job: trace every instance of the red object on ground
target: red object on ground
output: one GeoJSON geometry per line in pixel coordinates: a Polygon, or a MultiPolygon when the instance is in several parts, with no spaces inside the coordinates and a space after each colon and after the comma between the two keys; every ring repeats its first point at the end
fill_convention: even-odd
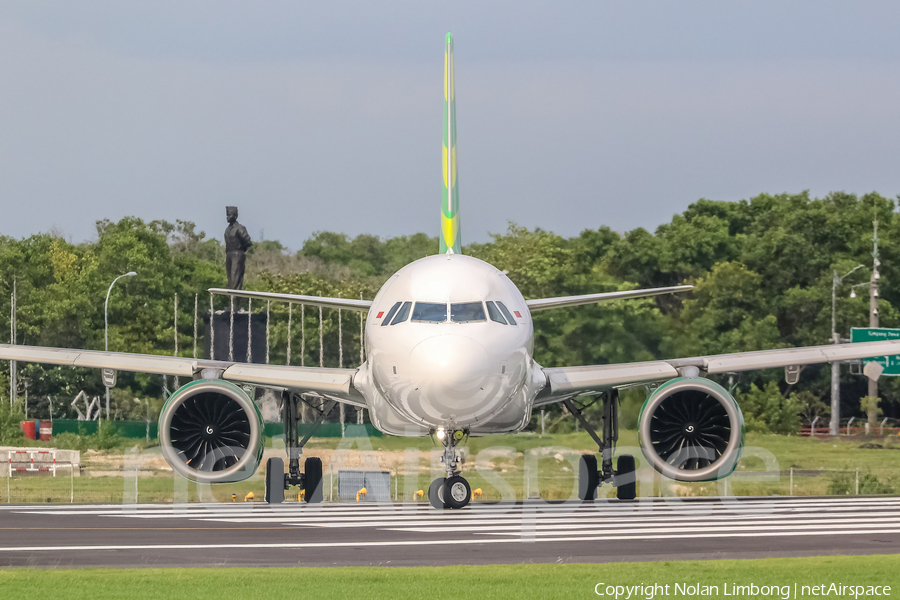
{"type": "Polygon", "coordinates": [[[35,438],[35,421],[21,421],[21,427],[25,434],[26,438],[34,440],[35,438]]]}
{"type": "Polygon", "coordinates": [[[52,421],[48,420],[40,420],[39,431],[39,439],[42,441],[50,441],[52,434],[52,421]]]}

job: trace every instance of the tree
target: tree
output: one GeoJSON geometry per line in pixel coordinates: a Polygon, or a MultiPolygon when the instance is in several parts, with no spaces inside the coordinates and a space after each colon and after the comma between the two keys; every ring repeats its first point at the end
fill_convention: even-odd
{"type": "Polygon", "coordinates": [[[0,401],[0,445],[12,446],[20,443],[24,436],[20,426],[21,421],[25,418],[21,408],[21,402],[11,407],[8,400],[6,401],[0,401]]]}
{"type": "Polygon", "coordinates": [[[801,415],[804,421],[812,425],[817,417],[821,420],[826,419],[830,414],[830,406],[821,399],[811,392],[807,390],[792,393],[791,395],[800,407],[801,415]]]}
{"type": "MultiPolygon", "coordinates": [[[[860,196],[839,191],[817,199],[804,192],[797,194],[763,194],[733,203],[701,199],[653,231],[641,228],[619,234],[600,222],[586,220],[582,234],[568,238],[539,228],[531,229],[511,223],[506,231],[463,249],[505,271],[528,299],[693,283],[692,293],[596,304],[535,313],[535,360],[546,366],[616,363],[828,343],[831,332],[831,291],[833,270],[843,274],[859,264],[871,265],[873,217],[878,219],[881,272],[879,308],[882,326],[900,326],[900,217],[894,212],[895,201],[873,193],[860,196]]],[[[116,222],[98,221],[96,240],[74,245],[56,234],[39,234],[20,240],[0,236],[0,326],[8,332],[12,287],[17,284],[18,343],[94,349],[103,348],[103,303],[110,281],[132,269],[139,275],[119,281],[109,299],[110,350],[172,354],[176,329],[180,354],[192,354],[194,294],[208,307],[207,289],[225,283],[222,245],[187,221],[144,221],[128,216],[116,222]],[[173,322],[173,295],[180,296],[177,323],[173,322]]],[[[372,298],[392,273],[413,261],[437,252],[437,238],[421,233],[384,239],[368,234],[352,237],[336,232],[316,232],[296,253],[275,240],[259,241],[248,255],[246,285],[257,290],[372,298]]],[[[787,398],[779,391],[782,370],[745,372],[735,385],[751,427],[771,431],[795,431],[801,419],[820,416],[831,378],[827,367],[810,366],[787,398]]],[[[30,379],[30,398],[73,397],[80,389],[96,396],[104,391],[97,371],[20,364],[20,381],[30,379]]],[[[838,289],[836,299],[837,331],[843,336],[868,322],[868,297],[849,298],[848,284],[865,281],[871,272],[863,268],[838,289]]],[[[161,376],[119,373],[120,402],[161,396],[161,376]]],[[[271,304],[271,362],[286,361],[287,306],[271,304]]],[[[337,310],[323,310],[324,364],[338,366],[337,310]]],[[[343,311],[344,365],[358,359],[359,313],[343,311]]],[[[302,324],[308,336],[303,362],[318,365],[318,310],[307,307],[302,324]]],[[[900,417],[900,379],[882,379],[878,411],[900,417]]],[[[300,307],[292,313],[292,364],[300,363],[300,307]]],[[[863,394],[864,382],[844,372],[845,396],[853,401],[863,394]]],[[[0,381],[9,375],[8,361],[0,362],[0,381]]],[[[628,405],[638,406],[639,392],[634,391],[628,405]]]]}
{"type": "Polygon", "coordinates": [[[867,417],[867,422],[871,430],[874,429],[877,424],[879,417],[881,417],[883,413],[881,407],[881,398],[872,396],[865,396],[860,399],[861,410],[865,412],[867,417]]]}
{"type": "Polygon", "coordinates": [[[796,434],[800,425],[800,416],[801,405],[795,395],[786,397],[780,392],[776,383],[771,381],[761,388],[752,383],[748,391],[736,394],[736,398],[743,412],[747,430],[765,433],[796,434]]]}

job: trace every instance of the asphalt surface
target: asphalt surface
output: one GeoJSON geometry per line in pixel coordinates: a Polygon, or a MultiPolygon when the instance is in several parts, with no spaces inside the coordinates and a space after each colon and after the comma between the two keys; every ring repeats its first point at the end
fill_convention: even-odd
{"type": "Polygon", "coordinates": [[[421,504],[342,504],[269,506],[264,504],[114,505],[0,505],[0,566],[70,567],[77,566],[144,567],[233,566],[440,565],[504,563],[595,562],[900,553],[900,497],[805,498],[645,499],[633,503],[602,499],[590,504],[552,504],[539,501],[511,504],[474,504],[464,510],[439,512],[421,504]]]}

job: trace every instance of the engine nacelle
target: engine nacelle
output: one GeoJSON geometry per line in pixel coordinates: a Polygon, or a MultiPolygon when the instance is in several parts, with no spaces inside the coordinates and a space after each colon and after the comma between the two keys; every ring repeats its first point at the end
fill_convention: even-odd
{"type": "Polygon", "coordinates": [[[739,460],[744,437],[744,420],[737,402],[724,388],[711,380],[698,378],[676,378],[665,383],[655,390],[644,403],[639,419],[639,440],[645,457],[657,471],[674,480],[690,482],[707,481],[724,478],[733,472],[739,460]]]}
{"type": "Polygon", "coordinates": [[[247,479],[256,471],[262,458],[264,446],[262,417],[256,405],[242,389],[230,382],[214,379],[199,379],[186,384],[169,397],[159,416],[159,438],[163,455],[174,470],[189,480],[200,483],[229,483],[247,479]]]}

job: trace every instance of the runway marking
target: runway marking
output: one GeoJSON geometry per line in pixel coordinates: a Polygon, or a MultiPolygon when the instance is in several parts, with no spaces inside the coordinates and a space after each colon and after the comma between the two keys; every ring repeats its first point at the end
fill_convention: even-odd
{"type": "Polygon", "coordinates": [[[443,515],[449,519],[458,519],[465,515],[539,514],[543,515],[580,513],[601,516],[662,516],[675,513],[696,514],[710,513],[753,514],[786,512],[801,513],[854,511],[862,512],[895,507],[900,508],[900,501],[869,503],[840,501],[827,503],[793,505],[787,501],[778,501],[762,504],[746,505],[742,502],[736,503],[731,502],[695,504],[675,504],[668,506],[650,503],[629,505],[624,509],[617,505],[603,505],[579,504],[530,506],[476,506],[458,511],[437,511],[428,506],[412,505],[343,506],[307,505],[286,508],[259,505],[252,507],[236,507],[208,505],[185,508],[161,508],[157,505],[116,505],[105,509],[73,507],[69,508],[37,509],[33,507],[18,507],[9,509],[17,512],[52,515],[98,515],[153,519],[203,515],[209,518],[225,517],[234,518],[278,518],[311,516],[344,516],[361,520],[369,518],[369,513],[380,513],[383,517],[423,514],[438,516],[443,515]]]}
{"type": "MultiPolygon", "coordinates": [[[[830,520],[822,519],[780,524],[764,523],[741,521],[714,526],[699,527],[694,523],[688,523],[672,526],[668,523],[663,523],[658,526],[643,527],[642,531],[658,530],[663,531],[689,528],[694,531],[733,530],[752,528],[761,530],[766,529],[782,529],[787,528],[794,529],[832,527],[838,528],[849,526],[864,528],[873,528],[882,527],[886,524],[891,525],[900,525],[900,517],[882,519],[879,523],[862,523],[857,519],[848,519],[830,520]]],[[[394,531],[412,531],[422,533],[468,532],[490,532],[499,531],[506,532],[510,529],[508,525],[493,525],[450,527],[386,527],[394,531]]],[[[586,529],[584,524],[560,523],[555,521],[548,524],[536,524],[531,526],[532,529],[579,530],[571,532],[576,534],[595,533],[630,530],[607,527],[597,530],[586,529]]]]}
{"type": "MultiPolygon", "coordinates": [[[[341,542],[278,543],[266,544],[186,544],[82,546],[40,546],[0,547],[0,552],[93,551],[154,550],[194,550],[227,549],[245,550],[260,549],[292,549],[345,547],[349,548],[399,546],[448,545],[472,545],[492,543],[534,543],[538,541],[545,543],[559,542],[628,540],[641,539],[673,539],[696,538],[696,533],[686,534],[638,535],[610,535],[574,538],[564,537],[535,539],[507,539],[499,538],[444,540],[409,540],[341,542]]],[[[796,532],[774,532],[768,533],[745,532],[741,533],[710,533],[703,536],[708,538],[743,537],[775,537],[796,536],[796,532]]],[[[811,531],[806,535],[854,535],[859,531],[811,531]]],[[[880,531],[886,534],[900,533],[899,528],[880,531]]]]}
{"type": "MultiPolygon", "coordinates": [[[[164,531],[168,530],[179,531],[197,530],[202,531],[260,530],[282,530],[284,527],[1,527],[0,531],[19,531],[23,530],[32,531],[39,531],[43,530],[54,531],[104,531],[108,530],[115,531],[121,530],[126,531],[164,531]]],[[[316,526],[306,526],[288,525],[288,527],[295,529],[321,529],[324,527],[316,526]]]]}
{"type": "MultiPolygon", "coordinates": [[[[883,497],[856,497],[812,498],[784,497],[745,500],[738,497],[697,497],[643,498],[634,503],[598,500],[594,503],[529,501],[525,503],[474,504],[455,515],[470,511],[487,512],[514,512],[535,510],[541,512],[570,511],[574,509],[595,512],[618,511],[628,514],[636,512],[676,507],[680,510],[705,511],[713,509],[723,510],[776,507],[780,509],[797,508],[832,507],[842,504],[851,506],[855,509],[878,505],[900,506],[900,498],[893,496],[883,497]]],[[[179,504],[162,507],[157,504],[129,504],[87,505],[64,507],[57,505],[0,505],[0,511],[37,512],[48,514],[106,514],[110,512],[121,512],[170,515],[174,512],[197,512],[204,511],[225,512],[256,511],[282,515],[288,511],[305,512],[345,512],[358,514],[365,511],[392,512],[431,512],[435,510],[425,503],[381,503],[368,502],[357,504],[307,504],[291,503],[275,506],[258,503],[179,504]]]]}
{"type": "Polygon", "coordinates": [[[552,504],[533,502],[510,504],[475,504],[461,511],[437,511],[424,504],[261,505],[90,505],[65,507],[5,506],[0,514],[72,517],[93,515],[102,518],[156,520],[177,520],[209,523],[208,527],[171,527],[169,522],[163,527],[57,527],[27,528],[55,530],[212,531],[297,530],[316,540],[315,532],[331,528],[354,528],[384,531],[385,540],[344,542],[314,541],[271,543],[39,546],[0,547],[0,552],[77,552],[95,550],[169,550],[294,548],[420,546],[502,543],[536,543],[704,538],[765,538],[846,535],[868,536],[900,533],[900,497],[839,498],[707,499],[684,502],[665,499],[640,500],[634,503],[609,502],[552,504]]]}
{"type": "MultiPolygon", "coordinates": [[[[330,521],[320,519],[316,521],[321,527],[358,527],[362,526],[375,527],[389,526],[401,523],[407,525],[426,525],[438,521],[454,524],[458,530],[467,525],[487,520],[496,524],[513,524],[534,516],[525,514],[503,516],[458,513],[449,515],[439,515],[423,520],[423,515],[389,516],[382,516],[380,521],[372,521],[375,516],[363,517],[340,517],[340,520],[330,521]]],[[[696,522],[696,517],[663,514],[643,515],[634,515],[630,518],[602,515],[579,516],[567,513],[558,515],[540,515],[541,520],[550,520],[557,524],[577,523],[582,524],[588,519],[600,519],[604,523],[617,523],[633,521],[636,516],[647,522],[696,522]]],[[[706,515],[703,520],[712,521],[732,521],[736,519],[752,520],[756,522],[771,520],[782,520],[789,517],[799,522],[809,522],[813,519],[821,516],[821,510],[804,514],[736,515],[706,515]]],[[[263,516],[257,518],[237,517],[205,517],[197,516],[193,519],[214,522],[245,523],[273,523],[277,522],[288,524],[308,522],[295,517],[284,518],[263,516]]],[[[889,518],[897,516],[898,512],[875,512],[861,513],[867,518],[889,518]]],[[[838,513],[831,514],[832,521],[856,514],[844,508],[838,513]]],[[[123,515],[109,515],[118,517],[123,515]]]]}

